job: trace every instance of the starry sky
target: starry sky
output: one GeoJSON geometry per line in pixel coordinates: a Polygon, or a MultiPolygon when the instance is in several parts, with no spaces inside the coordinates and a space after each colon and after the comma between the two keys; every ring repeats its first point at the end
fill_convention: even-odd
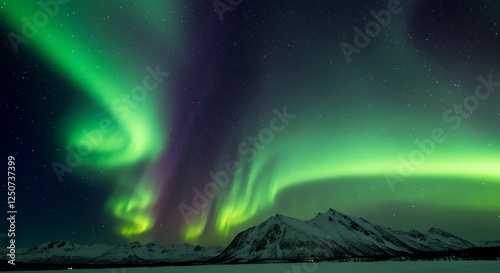
{"type": "Polygon", "coordinates": [[[500,90],[500,34],[500,3],[491,0],[395,1],[182,1],[178,0],[84,1],[18,1],[0,2],[2,89],[0,96],[4,121],[2,157],[16,157],[17,247],[27,247],[49,241],[64,240],[82,244],[97,243],[117,244],[133,241],[167,244],[183,243],[225,246],[240,232],[278,213],[306,221],[329,208],[385,226],[404,230],[440,228],[474,242],[500,238],[500,90]]]}

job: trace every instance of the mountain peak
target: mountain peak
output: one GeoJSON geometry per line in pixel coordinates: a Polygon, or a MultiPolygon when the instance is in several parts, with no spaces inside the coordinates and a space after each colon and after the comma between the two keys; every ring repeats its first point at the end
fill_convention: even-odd
{"type": "Polygon", "coordinates": [[[350,218],[350,217],[338,211],[331,208],[330,209],[323,213],[318,213],[316,217],[310,220],[311,221],[327,218],[330,222],[340,218],[350,218]]]}
{"type": "Polygon", "coordinates": [[[455,237],[453,235],[440,229],[436,228],[431,228],[427,231],[430,233],[436,234],[444,236],[451,236],[455,237]]]}
{"type": "Polygon", "coordinates": [[[500,240],[494,240],[492,241],[485,241],[481,242],[481,245],[485,247],[500,247],[500,240]]]}
{"type": "Polygon", "coordinates": [[[340,213],[340,212],[331,208],[329,208],[326,212],[322,213],[321,212],[317,214],[319,215],[324,214],[335,214],[340,213]]]}
{"type": "Polygon", "coordinates": [[[131,243],[127,246],[131,246],[129,247],[133,248],[141,247],[141,244],[137,241],[131,243]]]}
{"type": "Polygon", "coordinates": [[[289,219],[289,218],[285,216],[280,214],[276,214],[276,215],[270,217],[266,222],[271,221],[282,221],[288,219],[289,219]]]}
{"type": "Polygon", "coordinates": [[[58,241],[54,242],[54,246],[57,247],[62,247],[68,244],[69,244],[69,242],[62,240],[60,241],[58,241]]]}
{"type": "Polygon", "coordinates": [[[41,247],[54,248],[58,248],[63,247],[68,245],[72,245],[71,243],[63,240],[59,240],[61,241],[56,241],[50,242],[40,245],[41,247]]]}
{"type": "Polygon", "coordinates": [[[337,210],[335,210],[331,208],[329,210],[324,213],[325,214],[331,215],[334,216],[345,216],[349,217],[348,216],[344,214],[337,210]]]}
{"type": "Polygon", "coordinates": [[[430,228],[428,232],[428,235],[438,239],[442,241],[444,240],[453,245],[467,248],[470,247],[474,247],[475,245],[459,237],[447,232],[437,228],[430,228]]]}

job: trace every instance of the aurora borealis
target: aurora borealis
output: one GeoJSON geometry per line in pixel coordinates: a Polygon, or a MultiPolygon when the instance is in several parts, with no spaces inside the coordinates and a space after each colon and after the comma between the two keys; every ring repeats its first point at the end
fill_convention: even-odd
{"type": "Polygon", "coordinates": [[[243,2],[220,18],[210,1],[58,1],[5,1],[0,4],[0,16],[4,40],[2,54],[4,89],[1,95],[7,123],[5,153],[17,156],[19,177],[19,242],[27,246],[62,239],[78,243],[110,243],[134,241],[162,243],[183,243],[226,246],[238,233],[278,213],[306,220],[329,208],[382,225],[407,230],[437,227],[473,241],[500,239],[500,70],[499,35],[500,5],[491,1],[401,1],[402,12],[392,15],[389,23],[348,63],[342,51],[341,43],[355,44],[355,27],[364,28],[373,18],[370,12],[385,9],[390,1],[295,1],[243,2]],[[399,176],[397,183],[386,179],[399,176]]]}

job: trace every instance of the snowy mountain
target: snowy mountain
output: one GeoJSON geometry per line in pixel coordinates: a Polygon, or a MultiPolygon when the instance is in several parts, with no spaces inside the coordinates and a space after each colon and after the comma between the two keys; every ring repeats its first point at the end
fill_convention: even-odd
{"type": "Polygon", "coordinates": [[[100,244],[88,245],[78,245],[63,241],[46,243],[29,249],[18,249],[16,261],[21,262],[40,263],[49,264],[94,264],[98,265],[109,264],[122,265],[129,264],[144,264],[173,263],[191,261],[203,261],[215,256],[221,252],[224,248],[216,247],[210,247],[194,246],[185,244],[181,245],[170,245],[164,246],[153,244],[140,245],[140,243],[136,242],[124,245],[112,246],[100,244]]]}
{"type": "Polygon", "coordinates": [[[303,221],[279,215],[273,216],[261,224],[239,233],[226,249],[211,261],[218,262],[251,262],[275,260],[317,260],[386,255],[396,255],[438,251],[466,249],[475,246],[471,243],[438,229],[432,228],[427,233],[421,233],[413,230],[408,232],[399,231],[372,224],[362,218],[350,217],[331,209],[325,213],[317,215],[313,220],[303,221]]]}
{"type": "Polygon", "coordinates": [[[489,241],[483,242],[480,244],[484,247],[500,247],[500,240],[493,240],[495,241],[489,241]]]}
{"type": "MultiPolygon", "coordinates": [[[[64,241],[50,242],[28,249],[16,249],[16,262],[35,264],[104,266],[111,265],[127,266],[132,265],[151,265],[192,262],[224,263],[322,260],[380,256],[389,257],[443,251],[463,250],[475,247],[472,243],[434,227],[423,233],[414,230],[405,232],[373,224],[362,218],[350,217],[331,209],[324,213],[320,213],[313,219],[305,221],[277,215],[258,225],[239,233],[226,248],[194,246],[185,244],[164,246],[153,244],[142,245],[138,242],[114,246],[100,244],[88,245],[79,245],[64,241]]],[[[498,246],[500,242],[490,241],[481,246],[498,246]]],[[[5,249],[0,251],[5,258],[5,249]]]]}

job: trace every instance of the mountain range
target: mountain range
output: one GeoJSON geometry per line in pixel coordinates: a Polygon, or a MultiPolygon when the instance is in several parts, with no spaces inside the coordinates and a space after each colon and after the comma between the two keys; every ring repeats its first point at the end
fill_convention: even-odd
{"type": "MultiPolygon", "coordinates": [[[[462,250],[479,247],[463,239],[434,227],[423,233],[415,230],[401,231],[373,224],[362,218],[351,217],[331,209],[324,213],[319,213],[314,219],[303,221],[281,215],[274,215],[262,223],[239,233],[226,248],[195,246],[186,244],[161,246],[152,243],[143,245],[137,242],[122,245],[112,246],[102,244],[86,245],[79,245],[64,241],[50,242],[28,249],[17,249],[16,260],[23,263],[73,265],[149,265],[191,263],[239,263],[305,261],[335,260],[361,257],[372,257],[381,256],[392,257],[424,253],[462,250]]],[[[495,247],[500,245],[500,241],[489,241],[480,247],[495,247]]]]}
{"type": "Polygon", "coordinates": [[[364,219],[351,217],[331,209],[324,213],[319,213],[315,218],[308,221],[303,221],[279,215],[274,216],[259,225],[248,229],[238,234],[235,238],[223,252],[212,260],[219,262],[256,262],[270,260],[322,260],[357,257],[384,256],[394,256],[426,252],[432,252],[450,250],[458,250],[476,247],[472,243],[439,229],[433,228],[424,233],[414,230],[406,232],[396,230],[372,224],[364,219]]]}
{"type": "Polygon", "coordinates": [[[73,244],[66,241],[58,241],[42,244],[29,249],[19,249],[16,254],[16,259],[18,262],[29,263],[93,265],[105,265],[109,264],[118,265],[142,264],[146,265],[150,264],[167,263],[179,263],[189,261],[204,261],[220,253],[224,249],[219,247],[211,247],[195,246],[186,244],[178,245],[168,245],[164,246],[151,243],[150,244],[142,245],[138,242],[123,245],[111,246],[102,244],[86,245],[73,244]]]}

